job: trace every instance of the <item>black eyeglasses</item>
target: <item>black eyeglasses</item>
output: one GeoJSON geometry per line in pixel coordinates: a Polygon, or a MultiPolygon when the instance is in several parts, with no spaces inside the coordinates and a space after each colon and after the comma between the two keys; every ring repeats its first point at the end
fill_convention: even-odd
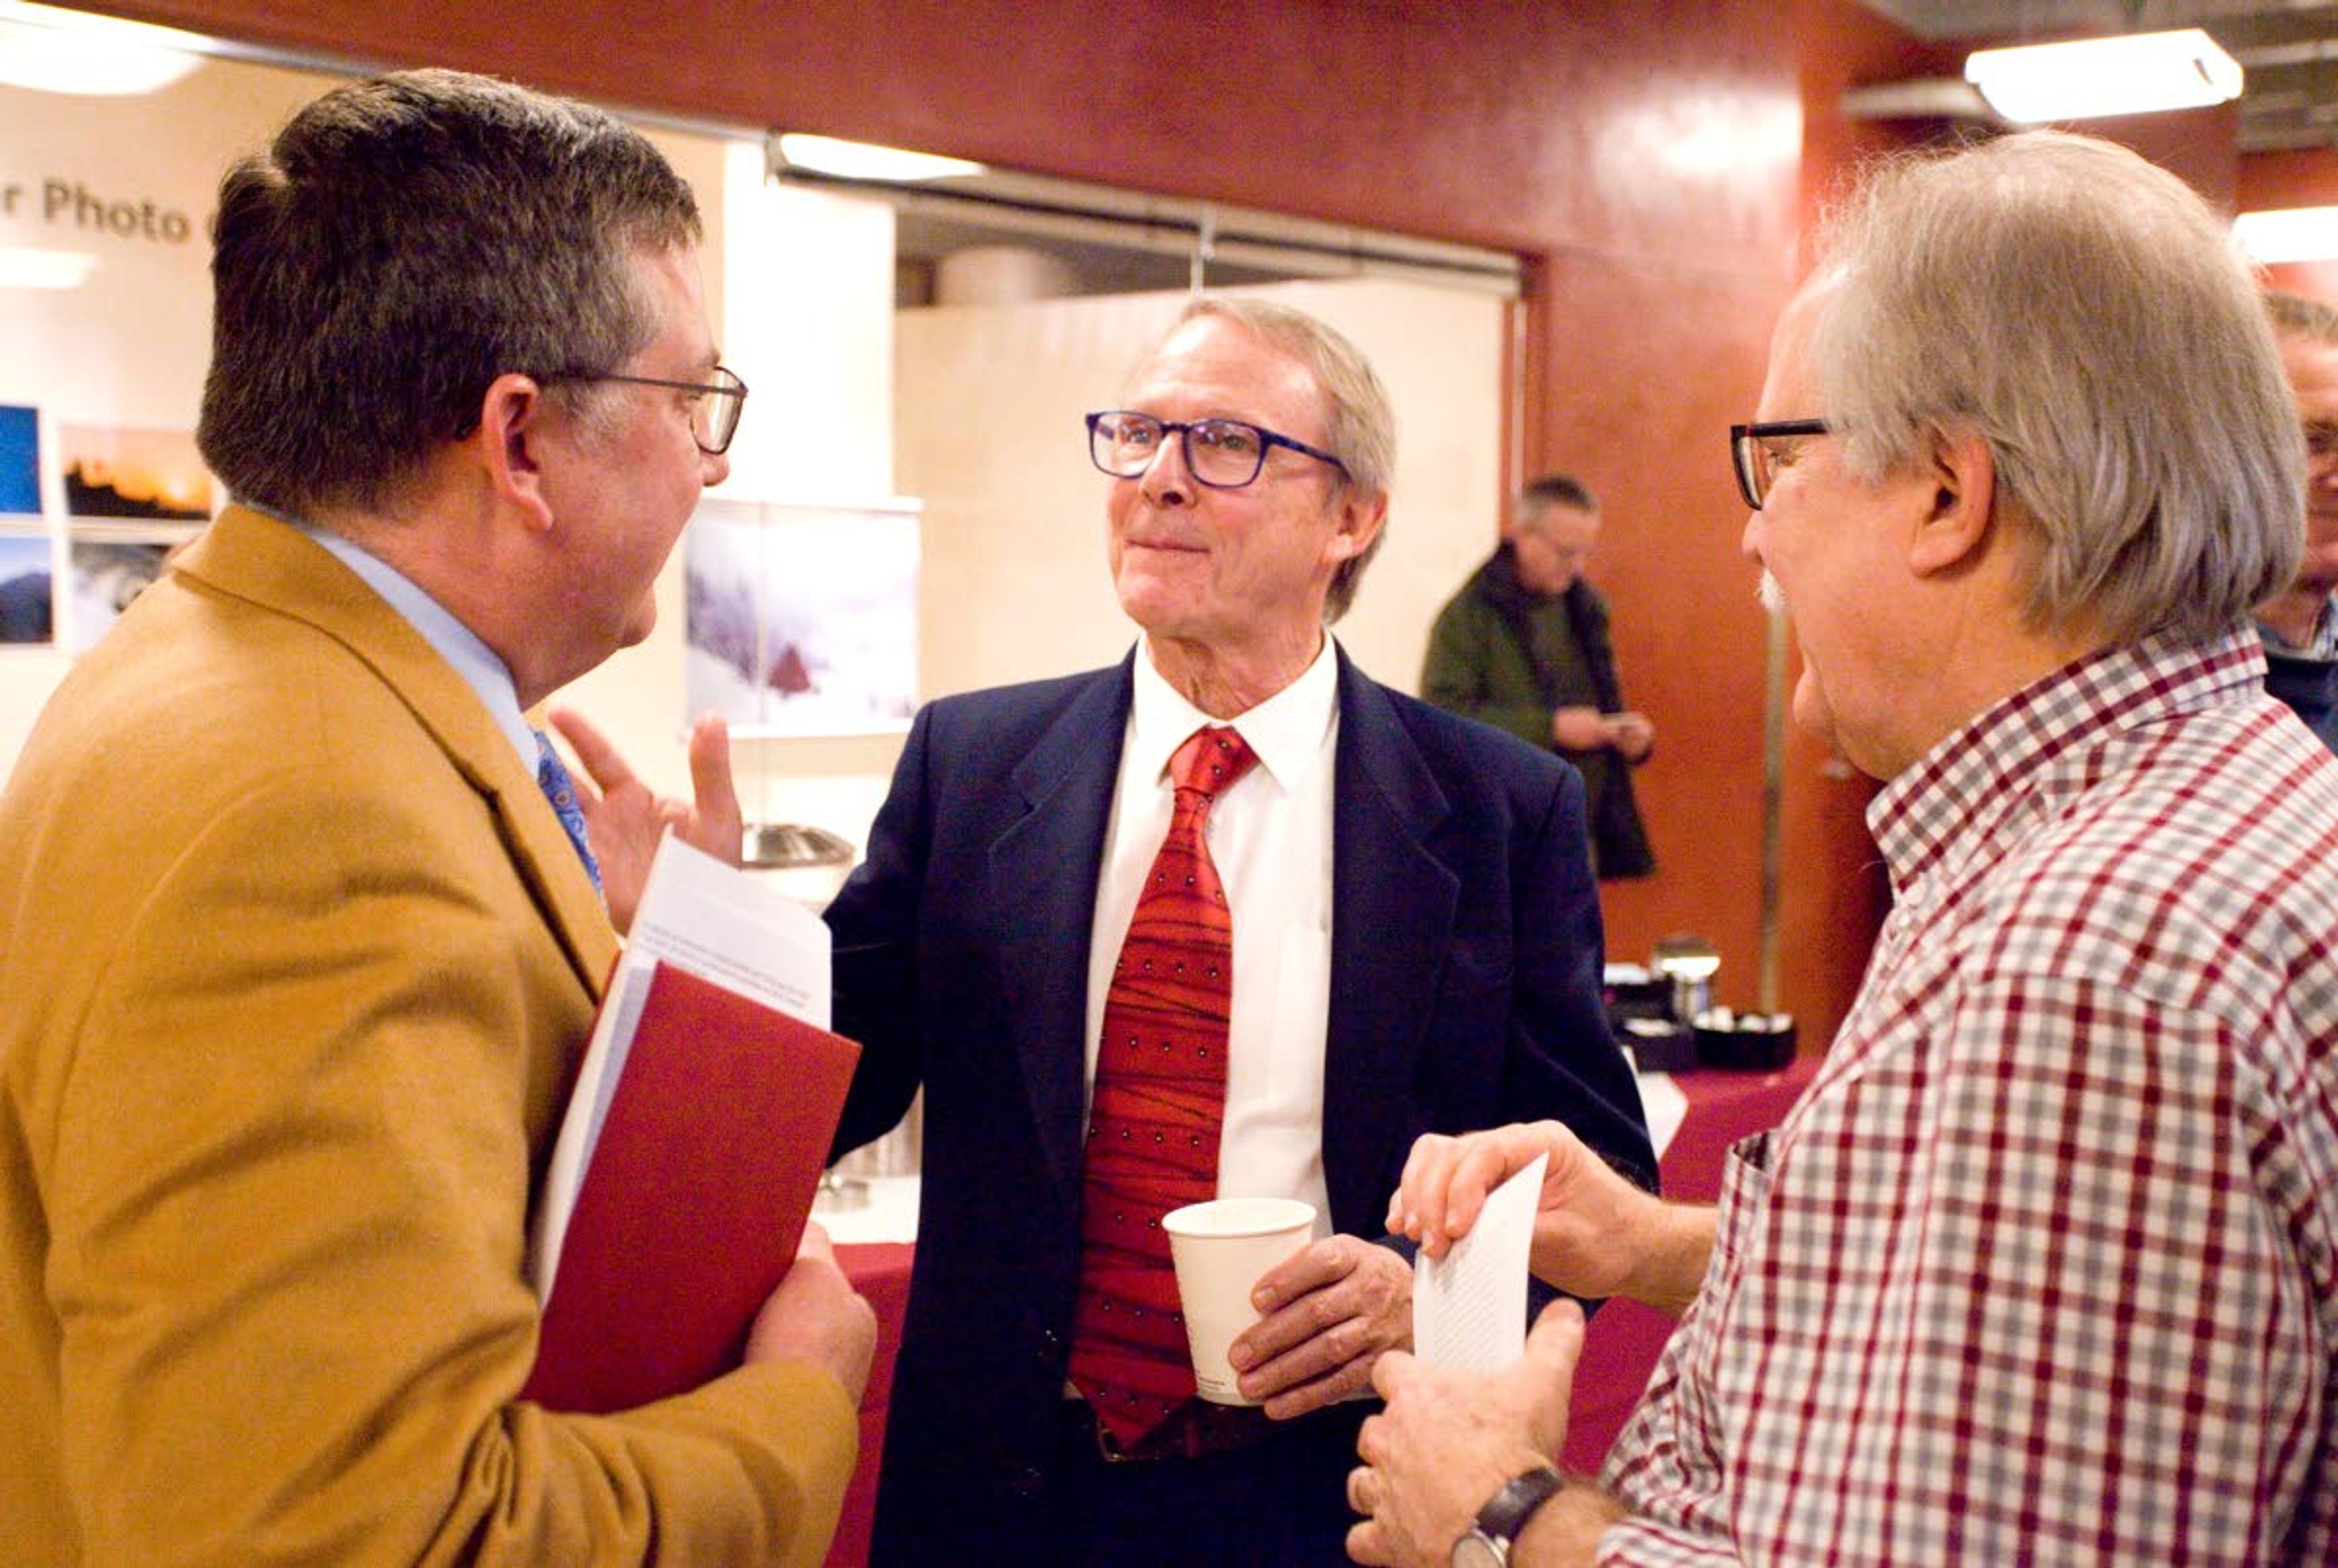
{"type": "Polygon", "coordinates": [[[719,365],[712,369],[713,382],[703,384],[613,373],[564,372],[535,377],[543,385],[563,382],[612,382],[666,388],[697,394],[691,406],[691,426],[694,441],[703,454],[712,456],[724,454],[737,432],[749,388],[736,374],[719,365]]]}
{"type": "Polygon", "coordinates": [[[2320,419],[2302,422],[2307,456],[2310,463],[2325,464],[2338,457],[2338,424],[2320,419]]]}
{"type": "Polygon", "coordinates": [[[1086,414],[1092,463],[1100,470],[1116,478],[1138,478],[1150,467],[1168,434],[1182,437],[1184,464],[1198,483],[1215,488],[1240,488],[1257,480],[1270,448],[1282,446],[1336,467],[1345,477],[1350,472],[1342,460],[1330,453],[1258,426],[1233,420],[1166,421],[1135,411],[1115,410],[1086,414]]]}
{"type": "Polygon", "coordinates": [[[1759,512],[1774,476],[1774,456],[1767,443],[1774,439],[1819,436],[1830,433],[1831,426],[1824,419],[1800,419],[1732,425],[1730,434],[1732,460],[1741,495],[1751,509],[1759,512]]]}

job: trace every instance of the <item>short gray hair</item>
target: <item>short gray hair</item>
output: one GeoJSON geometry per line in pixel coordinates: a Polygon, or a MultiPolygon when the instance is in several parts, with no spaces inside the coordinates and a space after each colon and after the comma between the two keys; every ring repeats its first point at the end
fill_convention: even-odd
{"type": "Polygon", "coordinates": [[[2255,283],[2220,219],[2178,178],[2108,142],[2060,132],[2030,131],[1949,154],[1900,158],[1881,165],[1832,227],[1827,265],[1838,280],[1816,306],[1809,352],[1821,413],[1843,433],[1846,467],[1871,480],[1914,462],[1930,430],[1973,434],[1988,444],[2001,498],[2026,526],[2035,570],[2024,618],[2038,632],[2095,624],[2117,645],[2162,632],[2196,641],[2225,631],[2292,579],[2302,544],[2304,472],[2294,410],[2255,283]]]}
{"type": "MultiPolygon", "coordinates": [[[[1348,484],[1365,495],[1386,494],[1392,483],[1396,438],[1393,410],[1385,387],[1359,348],[1329,325],[1294,308],[1254,298],[1210,295],[1194,298],[1180,314],[1177,327],[1204,317],[1226,319],[1303,363],[1309,369],[1326,403],[1326,446],[1346,466],[1348,484]]],[[[1387,535],[1386,521],[1370,546],[1337,567],[1325,598],[1324,619],[1335,622],[1352,603],[1362,574],[1387,535]]]]}

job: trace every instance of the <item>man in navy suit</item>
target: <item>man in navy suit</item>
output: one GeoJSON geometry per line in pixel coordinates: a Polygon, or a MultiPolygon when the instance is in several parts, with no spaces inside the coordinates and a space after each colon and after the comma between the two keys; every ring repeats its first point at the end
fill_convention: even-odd
{"type": "Polygon", "coordinates": [[[1653,1187],[1655,1163],[1630,1070],[1604,1024],[1601,928],[1577,775],[1547,753],[1380,687],[1354,668],[1324,630],[1348,604],[1385,524],[1394,435],[1385,390],[1352,345],[1302,313],[1261,302],[1205,298],[1191,306],[1111,412],[1090,417],[1091,457],[1111,475],[1109,562],[1121,603],[1144,637],[1115,668],[938,701],[918,715],[862,864],[827,913],[835,938],[836,1027],[865,1046],[839,1150],[882,1134],[926,1091],[921,1224],[880,1485],[875,1553],[881,1562],[1343,1562],[1344,1481],[1374,1357],[1410,1338],[1410,1262],[1382,1233],[1387,1203],[1419,1134],[1556,1117],[1635,1180],[1653,1187]],[[1311,1247],[1260,1280],[1262,1319],[1234,1347],[1241,1388],[1262,1410],[1197,1412],[1165,1451],[1115,1442],[1073,1388],[1086,1132],[1107,988],[1144,881],[1172,817],[1166,764],[1195,729],[1229,723],[1258,760],[1210,808],[1208,848],[1232,912],[1232,991],[1217,1192],[1305,1198],[1326,1218],[1311,1247]]]}

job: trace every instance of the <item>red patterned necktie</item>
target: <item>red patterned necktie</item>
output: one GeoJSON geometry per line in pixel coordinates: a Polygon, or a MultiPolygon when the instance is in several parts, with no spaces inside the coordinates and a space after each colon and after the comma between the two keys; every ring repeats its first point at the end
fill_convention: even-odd
{"type": "Polygon", "coordinates": [[[1204,838],[1207,816],[1215,795],[1241,777],[1257,759],[1231,728],[1204,727],[1184,742],[1170,763],[1175,799],[1170,826],[1138,900],[1105,1001],[1085,1162],[1080,1278],[1070,1371],[1103,1427],[1125,1449],[1141,1440],[1194,1395],[1195,1387],[1163,1214],[1214,1195],[1223,1106],[1232,975],[1231,915],[1204,838]]]}

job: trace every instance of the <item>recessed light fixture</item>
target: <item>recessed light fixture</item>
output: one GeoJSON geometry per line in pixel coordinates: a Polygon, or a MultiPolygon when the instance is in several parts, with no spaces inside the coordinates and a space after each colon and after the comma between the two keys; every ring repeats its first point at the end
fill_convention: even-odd
{"type": "Polygon", "coordinates": [[[31,248],[0,246],[0,288],[54,290],[64,290],[81,287],[97,260],[92,254],[31,248]]]}
{"type": "Polygon", "coordinates": [[[192,71],[215,41],[200,34],[18,0],[0,0],[0,84],[38,91],[84,95],[123,96],[150,93],[173,83],[192,71]]]}
{"type": "Polygon", "coordinates": [[[784,132],[775,138],[779,165],[848,179],[908,182],[983,173],[986,168],[981,163],[807,133],[784,132]]]}
{"type": "Polygon", "coordinates": [[[1978,51],[1967,58],[1966,76],[2000,116],[2021,123],[2041,123],[2211,105],[2240,95],[2243,70],[2204,30],[2193,28],[1978,51]]]}
{"type": "Polygon", "coordinates": [[[2262,264],[2338,259],[2338,206],[2317,207],[2264,211],[2243,213],[2235,220],[2235,231],[2251,259],[2262,264]]]}

